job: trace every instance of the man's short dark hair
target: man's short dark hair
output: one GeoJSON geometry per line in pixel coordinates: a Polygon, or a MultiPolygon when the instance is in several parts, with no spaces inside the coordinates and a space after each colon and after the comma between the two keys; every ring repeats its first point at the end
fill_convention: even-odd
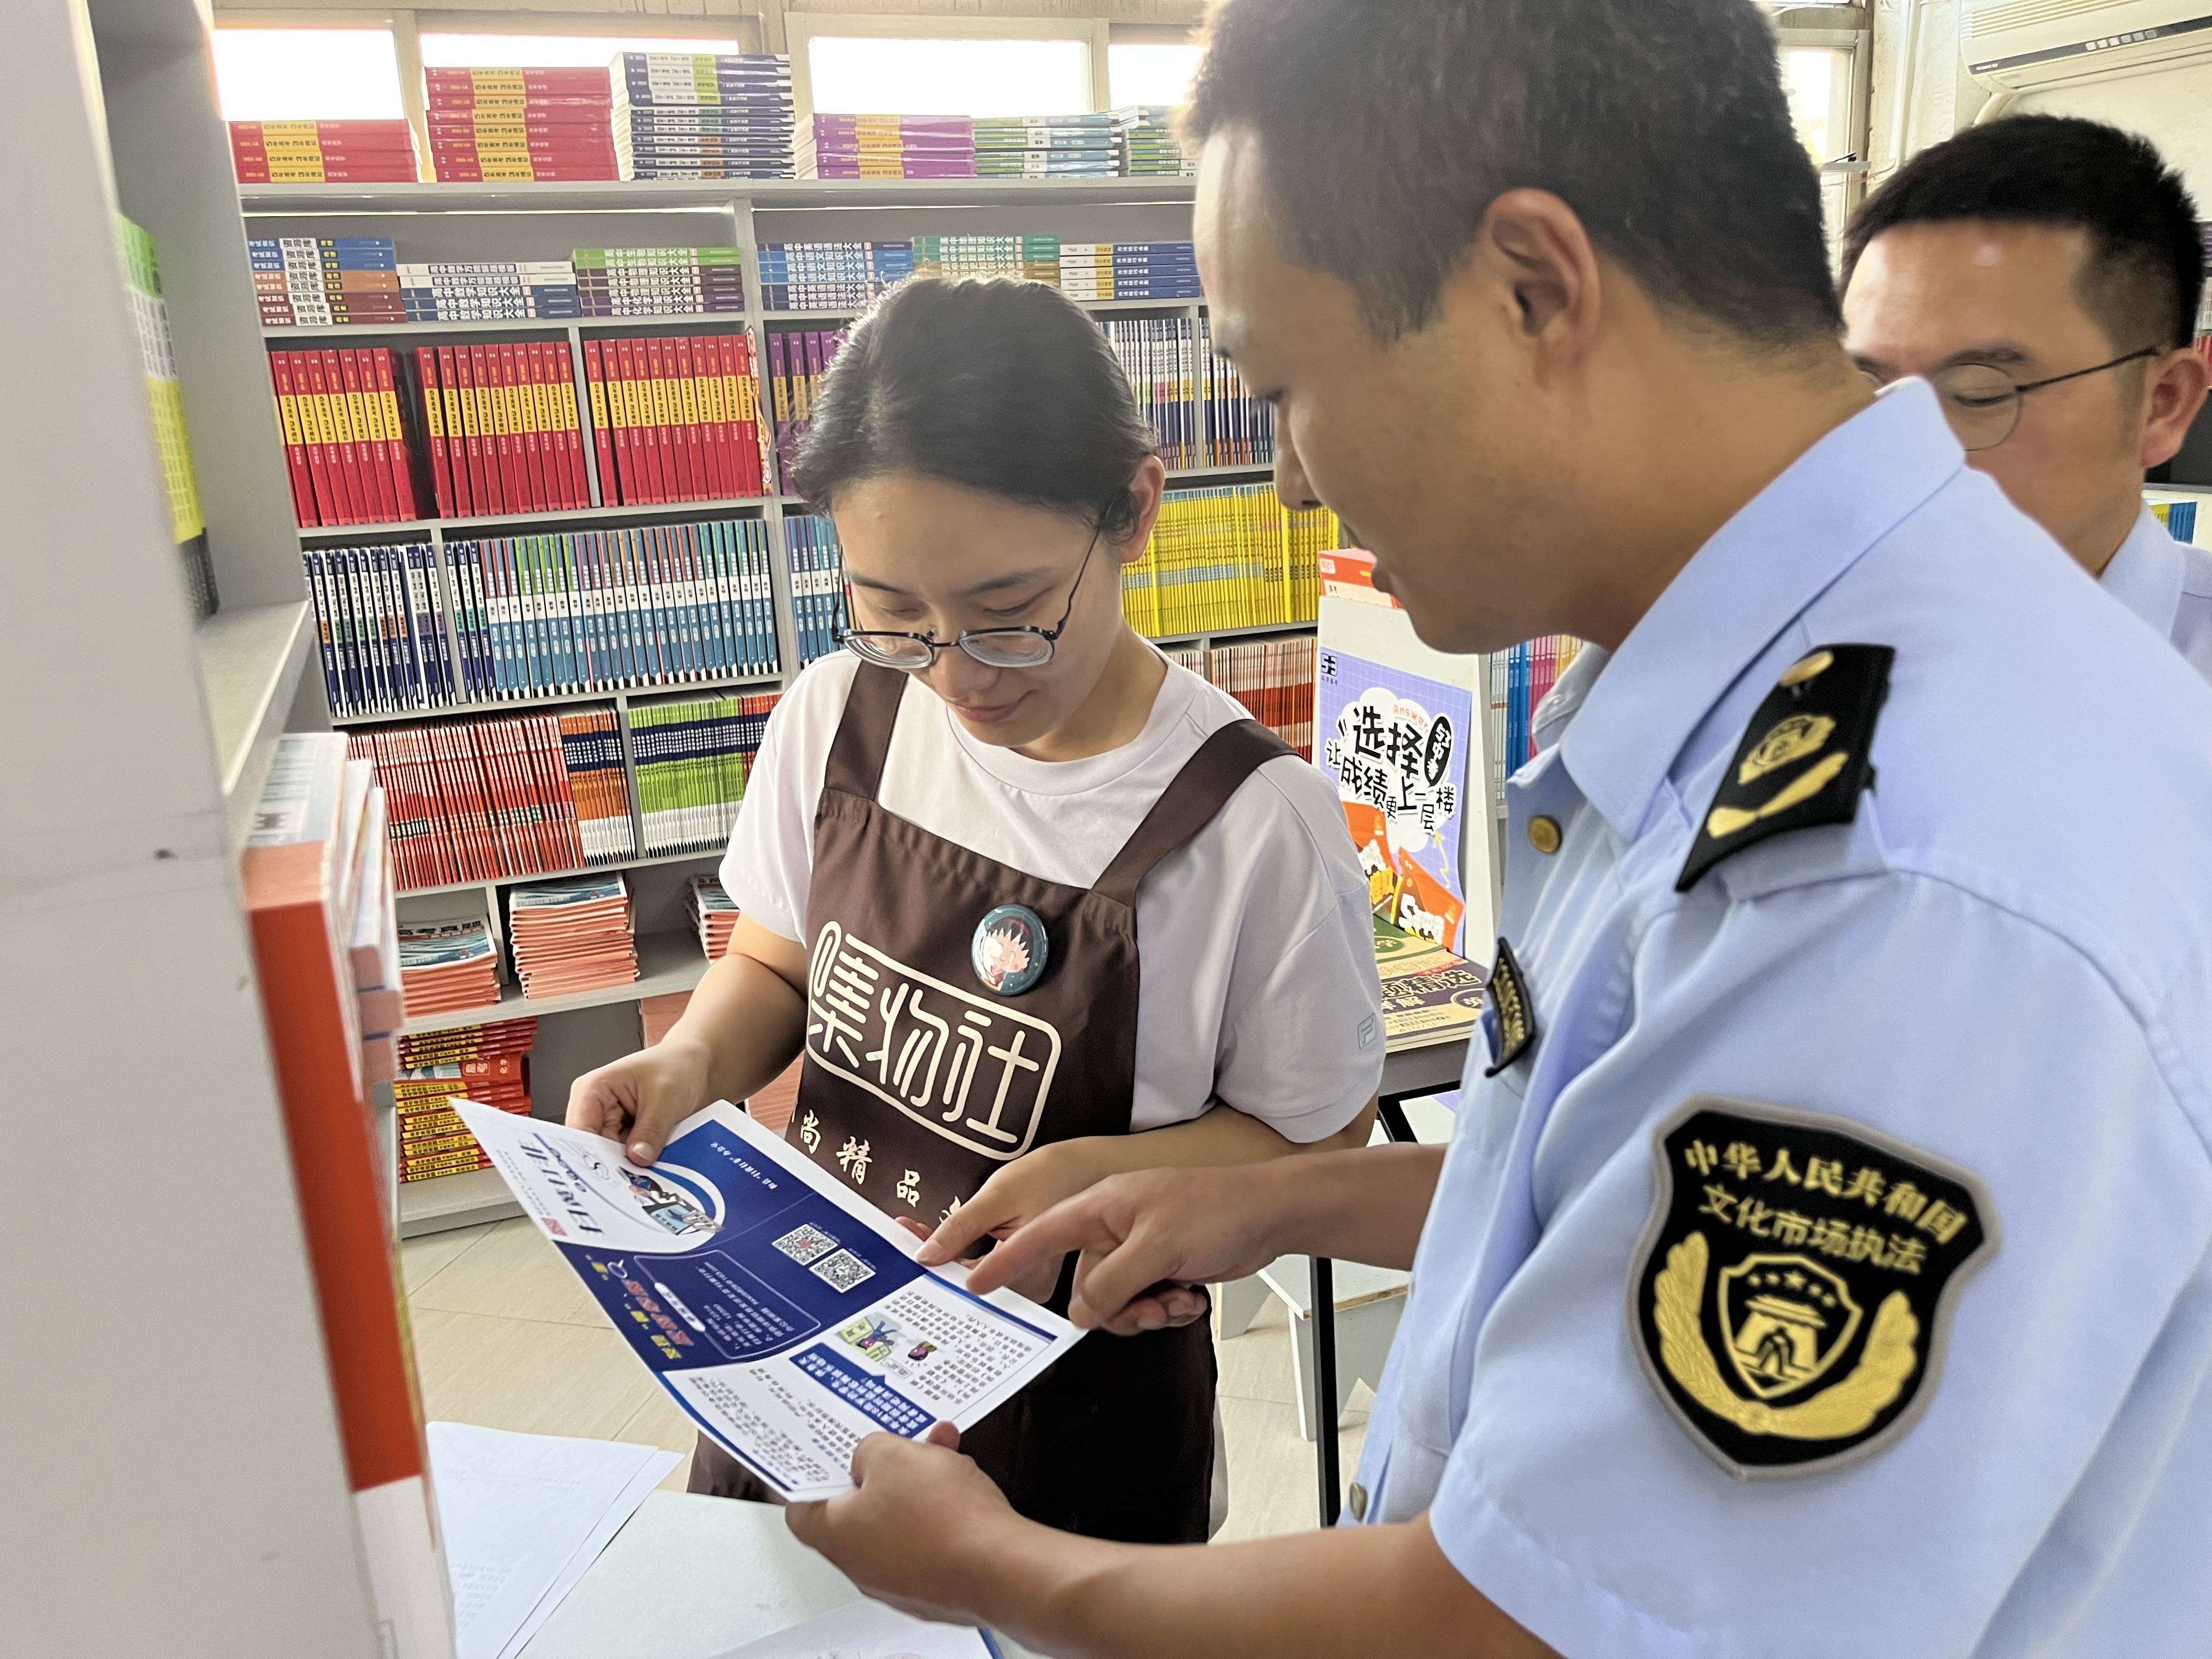
{"type": "Polygon", "coordinates": [[[2147,140],[2105,124],[2073,117],[2027,113],[1976,126],[1917,154],[1864,203],[1847,229],[1844,256],[1845,285],[1870,242],[1887,231],[1913,224],[1972,221],[2081,229],[2091,239],[2090,253],[2077,280],[2080,300],[2119,349],[2185,347],[2193,337],[2204,280],[2205,251],[2194,204],[2181,179],[2147,140]]]}
{"type": "Polygon", "coordinates": [[[1795,131],[1780,80],[1776,37],[1753,0],[1221,0],[1184,120],[1194,144],[1227,127],[1250,131],[1261,151],[1269,216],[1285,258],[1347,283],[1376,337],[1388,340],[1425,325],[1493,200],[1518,186],[1552,191],[1577,212],[1595,246],[1629,271],[1661,306],[1760,347],[1795,348],[1841,335],[1842,322],[1826,246],[1817,172],[1795,131]]]}

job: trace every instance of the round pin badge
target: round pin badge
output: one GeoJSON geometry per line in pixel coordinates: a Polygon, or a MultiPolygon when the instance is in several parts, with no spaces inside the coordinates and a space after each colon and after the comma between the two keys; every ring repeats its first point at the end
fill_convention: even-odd
{"type": "Polygon", "coordinates": [[[988,989],[1005,996],[1017,996],[1033,988],[1042,975],[1048,960],[1049,943],[1045,924],[1036,913],[1024,906],[1009,904],[993,908],[976,927],[971,946],[971,962],[976,975],[988,989]]]}

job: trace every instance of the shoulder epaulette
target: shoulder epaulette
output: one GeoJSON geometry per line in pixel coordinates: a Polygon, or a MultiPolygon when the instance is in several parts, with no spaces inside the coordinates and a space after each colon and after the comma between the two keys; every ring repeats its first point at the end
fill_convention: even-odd
{"type": "Polygon", "coordinates": [[[1841,644],[1819,647],[1789,667],[1757,710],[1705,816],[1676,884],[1677,892],[1690,891],[1708,871],[1725,859],[1771,836],[1813,826],[1849,823],[1856,817],[1858,798],[1875,781],[1870,750],[1887,689],[1894,648],[1882,645],[1841,644]]]}

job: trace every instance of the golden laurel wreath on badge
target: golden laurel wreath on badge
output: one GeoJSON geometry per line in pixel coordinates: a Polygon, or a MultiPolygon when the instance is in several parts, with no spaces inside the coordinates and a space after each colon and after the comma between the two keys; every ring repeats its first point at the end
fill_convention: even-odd
{"type": "Polygon", "coordinates": [[[1642,1367],[1673,1414],[1704,1451],[1741,1480],[1802,1474],[1869,1453],[1905,1429],[1933,1384],[1950,1303],[1963,1276],[1994,1249],[1995,1222],[1981,1184],[1969,1173],[1850,1121],[1795,1109],[1707,1096],[1689,1100],[1655,1132],[1656,1194],[1631,1280],[1631,1325],[1642,1367]]]}

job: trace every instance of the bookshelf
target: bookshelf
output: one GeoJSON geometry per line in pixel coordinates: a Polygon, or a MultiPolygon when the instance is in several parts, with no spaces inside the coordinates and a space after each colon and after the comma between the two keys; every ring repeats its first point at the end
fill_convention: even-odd
{"type": "Polygon", "coordinates": [[[10,600],[0,608],[0,684],[14,708],[0,819],[8,896],[0,908],[0,1059],[23,1127],[48,1126],[46,1177],[17,1183],[12,1219],[52,1249],[0,1294],[14,1346],[9,1407],[33,1431],[11,1439],[7,1480],[14,1530],[3,1598],[10,1653],[221,1651],[234,1659],[374,1659],[376,1626],[240,884],[238,852],[306,663],[305,601],[223,130],[216,115],[204,9],[191,0],[88,0],[9,9],[0,152],[11,234],[35,256],[0,262],[0,483],[9,505],[10,600]],[[112,216],[119,209],[156,240],[222,611],[198,623],[180,567],[112,216]],[[95,1333],[96,1356],[70,1338],[95,1333]]]}
{"type": "MultiPolygon", "coordinates": [[[[765,325],[841,327],[854,312],[767,310],[759,283],[762,243],[906,239],[919,234],[1054,234],[1071,241],[1188,240],[1194,185],[1188,179],[846,181],[641,181],[564,185],[242,185],[235,188],[251,235],[392,237],[409,260],[565,258],[574,246],[735,246],[744,252],[744,313],[658,317],[261,328],[261,344],[282,350],[289,343],[416,345],[442,337],[566,339],[578,364],[586,337],[623,332],[744,329],[757,362],[767,364],[765,325]]],[[[694,936],[671,925],[672,897],[690,874],[713,870],[716,855],[676,854],[622,861],[638,895],[641,981],[610,990],[532,1003],[511,985],[498,1007],[410,1022],[413,1032],[534,1015],[542,1021],[532,1070],[534,1110],[558,1115],[574,1077],[635,1045],[634,1005],[640,998],[695,986],[705,966],[694,936]]],[[[449,538],[736,515],[763,520],[767,532],[780,665],[766,676],[343,716],[335,723],[347,729],[462,714],[495,715],[578,705],[615,706],[627,757],[629,702],[714,690],[780,689],[798,672],[786,515],[803,509],[787,495],[760,498],[326,527],[292,532],[295,545],[328,547],[402,538],[444,545],[449,538]]],[[[403,1231],[413,1234],[514,1212],[477,1175],[408,1183],[398,1194],[403,1231]]],[[[403,918],[428,921],[460,915],[488,915],[499,933],[504,879],[402,893],[403,918]]],[[[1085,306],[1100,316],[1198,319],[1202,301],[1109,300],[1085,306]]],[[[1197,489],[1269,479],[1271,465],[1177,468],[1170,486],[1197,489]]],[[[1163,639],[1163,646],[1194,647],[1312,632],[1311,623],[1283,623],[1163,639]]]]}

